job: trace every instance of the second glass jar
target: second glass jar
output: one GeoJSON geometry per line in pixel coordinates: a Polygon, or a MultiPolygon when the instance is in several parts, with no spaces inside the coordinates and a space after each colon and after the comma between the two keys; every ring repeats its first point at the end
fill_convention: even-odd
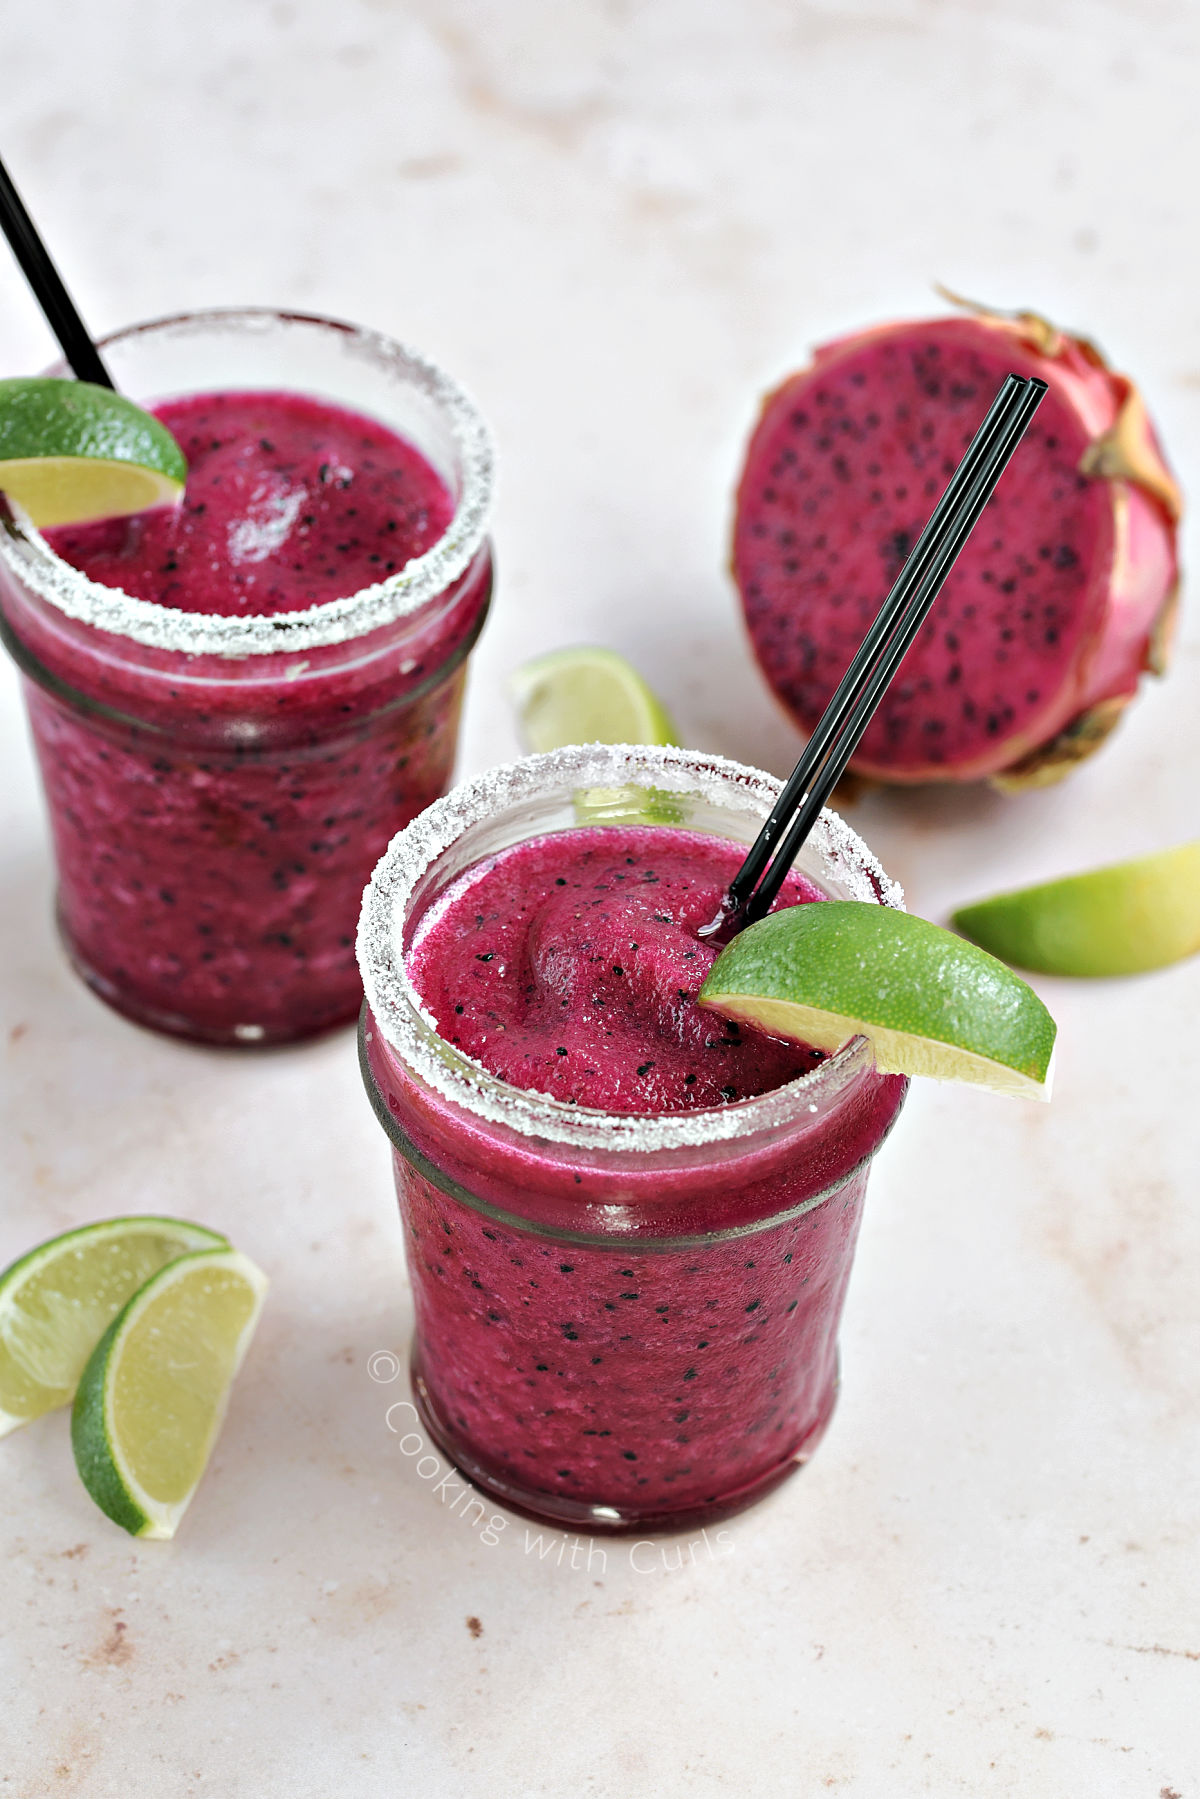
{"type": "Polygon", "coordinates": [[[486,617],[493,575],[485,529],[493,476],[488,432],[465,394],[428,360],[379,335],[325,319],[265,312],[216,312],[164,320],[118,333],[101,346],[118,387],[147,403],[189,391],[276,390],[308,395],[371,416],[413,444],[446,482],[455,512],[440,541],[374,587],[306,610],[243,617],[181,612],[99,585],[63,561],[0,502],[0,631],[22,671],[58,865],[58,919],[68,954],[88,984],[119,1011],[160,1030],[216,1044],[274,1043],[308,1035],[354,1017],[361,994],[352,941],[361,888],[390,837],[447,787],[451,777],[467,658],[486,617]]]}

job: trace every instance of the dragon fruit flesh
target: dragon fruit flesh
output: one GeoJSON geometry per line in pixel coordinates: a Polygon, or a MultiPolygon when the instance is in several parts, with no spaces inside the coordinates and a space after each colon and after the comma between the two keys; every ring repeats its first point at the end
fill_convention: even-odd
{"type": "Polygon", "coordinates": [[[817,721],[1006,373],[1040,376],[1050,387],[1031,426],[864,736],[851,767],[865,777],[899,783],[988,779],[1006,789],[1047,784],[1063,775],[1107,737],[1145,672],[1164,673],[1177,586],[1176,532],[1181,500],[1136,387],[1109,368],[1099,350],[1028,312],[1009,317],[972,307],[971,316],[885,325],[829,344],[766,399],[749,446],[737,496],[733,564],[754,649],[773,690],[805,731],[817,721]]]}

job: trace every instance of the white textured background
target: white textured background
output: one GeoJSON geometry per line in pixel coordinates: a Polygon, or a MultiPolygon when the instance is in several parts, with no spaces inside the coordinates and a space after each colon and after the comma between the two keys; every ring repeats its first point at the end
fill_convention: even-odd
{"type": "MultiPolygon", "coordinates": [[[[175,1545],[134,1545],[96,1514],[74,1478],[61,1416],[0,1445],[0,1793],[90,1799],[311,1799],[715,1795],[1200,1799],[1196,1019],[1200,963],[1133,982],[1042,986],[1062,1025],[1061,1086],[1049,1111],[955,1090],[920,1090],[878,1167],[844,1333],[844,1392],[836,1423],[811,1470],[730,1527],[713,1560],[640,1572],[619,1545],[589,1572],[531,1554],[515,1519],[491,1543],[445,1508],[397,1452],[367,1356],[405,1343],[408,1317],[385,1146],[358,1089],[350,1036],[250,1061],[158,1041],[105,1012],[68,974],[50,932],[47,846],[14,676],[0,670],[0,1015],[5,1187],[0,1264],[50,1232],[123,1209],[175,1210],[228,1229],[274,1276],[273,1297],[210,1474],[175,1545]]],[[[532,650],[581,639],[608,642],[638,659],[696,742],[785,772],[797,746],[750,664],[724,569],[731,485],[758,394],[828,334],[932,307],[931,280],[1084,327],[1141,380],[1185,486],[1198,488],[1200,9],[1186,0],[307,0],[45,0],[37,9],[8,2],[2,23],[3,151],[94,329],[204,303],[288,304],[357,318],[423,345],[474,389],[502,446],[499,603],[474,666],[461,765],[471,771],[514,751],[502,677],[532,650]]],[[[1172,680],[1149,694],[1113,745],[1063,788],[1009,802],[972,793],[868,799],[852,816],[928,915],[1000,886],[1195,835],[1199,730],[1196,607],[1190,609],[1172,680]]],[[[35,370],[52,347],[18,275],[0,258],[0,374],[35,370]]]]}

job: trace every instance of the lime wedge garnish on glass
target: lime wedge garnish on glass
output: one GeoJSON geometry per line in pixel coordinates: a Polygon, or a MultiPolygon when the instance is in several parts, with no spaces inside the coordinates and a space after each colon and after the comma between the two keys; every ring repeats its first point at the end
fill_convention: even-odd
{"type": "Polygon", "coordinates": [[[0,380],[0,490],[18,502],[38,529],[126,515],[177,501],[183,493],[188,466],[176,440],[157,419],[111,389],[71,380],[45,377],[0,380]]]}
{"type": "Polygon", "coordinates": [[[1003,963],[926,920],[897,910],[857,901],[823,901],[786,908],[747,927],[720,952],[699,994],[699,1003],[774,1035],[833,1052],[858,1035],[870,1040],[878,1070],[974,1083],[1000,1092],[1049,1099],[1055,1024],[1037,995],[1003,963]]]}
{"type": "Polygon", "coordinates": [[[965,935],[1004,960],[1032,970],[1071,976],[1118,976],[1153,970],[1200,952],[1200,842],[1190,842],[1166,851],[1070,877],[1006,893],[957,910],[951,922],[965,935]]]}
{"type": "Polygon", "coordinates": [[[230,1388],[254,1331],[267,1287],[265,1275],[243,1254],[227,1247],[186,1256],[161,1269],[128,1303],[95,1347],[81,1378],[72,1413],[72,1438],[77,1468],[92,1498],[111,1519],[135,1536],[171,1538],[204,1472],[223,1418],[230,1388]]]}
{"type": "Polygon", "coordinates": [[[131,1216],[101,1222],[65,1233],[35,1249],[0,1274],[0,1435],[71,1400],[83,1369],[99,1338],[132,1295],[165,1264],[189,1252],[227,1245],[223,1236],[188,1222],[152,1216],[131,1216]]]}
{"type": "Polygon", "coordinates": [[[590,742],[671,745],[678,741],[671,718],[650,687],[626,659],[614,651],[597,647],[578,647],[547,653],[521,666],[510,679],[510,689],[527,747],[537,753],[590,742]]]}

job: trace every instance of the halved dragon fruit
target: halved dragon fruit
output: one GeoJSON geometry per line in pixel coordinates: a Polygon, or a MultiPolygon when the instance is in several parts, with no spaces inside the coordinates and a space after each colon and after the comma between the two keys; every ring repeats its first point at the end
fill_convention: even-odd
{"type": "Polygon", "coordinates": [[[804,731],[814,726],[1007,371],[1042,377],[1050,386],[1032,425],[867,731],[851,766],[865,777],[896,783],[989,779],[1006,790],[1050,783],[1092,752],[1110,732],[1145,672],[1164,673],[1178,582],[1176,539],[1181,500],[1136,387],[1111,369],[1095,346],[1026,311],[1009,317],[971,306],[970,316],[884,325],[827,345],[767,398],[749,446],[737,496],[733,565],[755,651],[773,689],[804,731]]]}

